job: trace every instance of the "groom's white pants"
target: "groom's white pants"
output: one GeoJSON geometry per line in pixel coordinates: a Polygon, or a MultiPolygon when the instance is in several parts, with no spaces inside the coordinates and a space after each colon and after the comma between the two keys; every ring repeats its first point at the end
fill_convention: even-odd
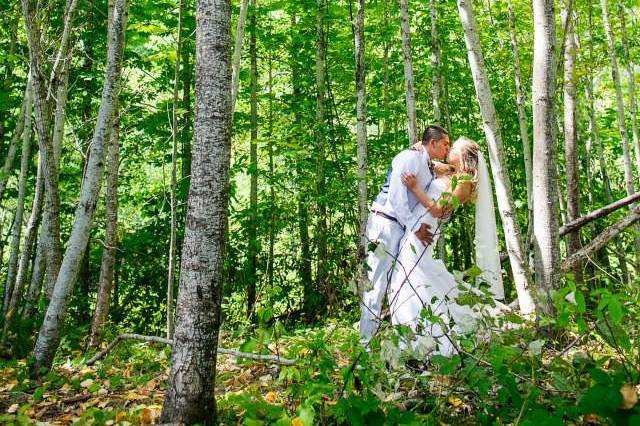
{"type": "Polygon", "coordinates": [[[399,243],[405,233],[399,223],[373,213],[369,216],[366,230],[367,246],[371,246],[371,243],[377,244],[375,250],[367,250],[367,268],[368,282],[363,292],[361,304],[360,333],[362,345],[367,346],[369,341],[378,330],[380,321],[380,316],[384,297],[387,293],[393,270],[393,265],[398,253],[399,243]]]}

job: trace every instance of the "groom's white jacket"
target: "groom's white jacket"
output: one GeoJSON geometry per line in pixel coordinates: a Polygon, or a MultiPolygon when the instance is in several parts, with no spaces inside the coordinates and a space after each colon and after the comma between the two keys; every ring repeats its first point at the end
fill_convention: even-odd
{"type": "Polygon", "coordinates": [[[389,180],[388,194],[384,203],[380,203],[380,196],[372,205],[372,210],[379,211],[397,219],[399,223],[407,229],[412,229],[419,218],[414,215],[413,211],[419,202],[415,195],[402,183],[401,179],[402,173],[411,173],[416,175],[418,184],[425,192],[433,179],[433,175],[429,167],[431,162],[429,154],[424,150],[407,149],[396,155],[392,161],[392,168],[389,180]]]}

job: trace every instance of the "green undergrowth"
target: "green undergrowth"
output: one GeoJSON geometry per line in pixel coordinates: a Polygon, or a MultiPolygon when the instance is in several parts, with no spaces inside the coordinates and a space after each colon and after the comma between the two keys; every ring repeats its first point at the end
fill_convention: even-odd
{"type": "MultiPolygon", "coordinates": [[[[245,352],[274,355],[296,361],[294,365],[255,361],[219,354],[216,383],[219,423],[225,425],[304,425],[327,424],[372,425],[508,424],[529,425],[594,424],[640,425],[640,407],[637,403],[640,357],[638,350],[638,326],[640,317],[636,290],[628,289],[615,293],[600,289],[590,291],[570,286],[556,293],[554,317],[541,319],[536,327],[512,315],[508,318],[515,327],[493,334],[492,340],[479,345],[469,338],[457,341],[464,354],[450,358],[433,356],[422,371],[411,371],[405,366],[402,352],[389,350],[397,341],[397,333],[387,330],[374,340],[370,352],[365,352],[359,344],[356,330],[349,320],[329,321],[321,326],[285,328],[265,310],[259,311],[256,326],[239,326],[223,332],[223,346],[245,352]]],[[[53,370],[41,380],[29,380],[27,360],[2,361],[0,365],[0,424],[33,424],[44,422],[105,425],[152,424],[159,420],[170,360],[170,349],[161,345],[133,342],[124,342],[104,360],[91,367],[85,361],[93,354],[81,352],[83,341],[79,339],[63,341],[53,370]]]]}

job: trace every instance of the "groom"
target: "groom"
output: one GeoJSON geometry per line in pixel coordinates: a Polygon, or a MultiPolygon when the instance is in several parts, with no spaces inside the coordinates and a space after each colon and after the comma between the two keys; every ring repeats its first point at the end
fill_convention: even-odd
{"type": "MultiPolygon", "coordinates": [[[[366,262],[368,279],[370,286],[364,290],[361,303],[360,335],[362,344],[367,347],[370,340],[378,330],[383,300],[389,286],[394,261],[397,257],[400,242],[407,228],[411,229],[418,219],[413,217],[412,212],[418,203],[418,198],[400,181],[403,173],[414,174],[420,187],[426,191],[434,178],[432,159],[441,160],[445,159],[449,150],[449,133],[441,127],[432,125],[425,129],[421,141],[408,149],[402,151],[394,157],[384,185],[372,204],[366,230],[367,244],[376,246],[373,250],[369,249],[366,262]]],[[[425,223],[415,233],[425,245],[431,243],[433,235],[425,223]]]]}

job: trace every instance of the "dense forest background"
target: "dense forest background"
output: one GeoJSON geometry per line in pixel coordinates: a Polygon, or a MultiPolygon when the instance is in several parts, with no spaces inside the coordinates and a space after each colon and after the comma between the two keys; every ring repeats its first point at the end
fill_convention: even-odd
{"type": "MultiPolygon", "coordinates": [[[[536,420],[639,424],[638,408],[622,408],[640,380],[638,275],[640,260],[637,209],[633,203],[591,222],[559,241],[557,256],[564,260],[606,232],[617,231],[614,238],[563,269],[551,297],[555,307],[540,309],[536,325],[507,333],[481,356],[475,354],[459,367],[444,359],[435,367],[447,381],[434,391],[432,379],[413,378],[411,386],[385,369],[383,359],[357,356],[358,282],[360,276],[355,44],[357,0],[308,1],[256,0],[231,3],[230,53],[239,85],[233,110],[228,221],[224,253],[222,300],[222,332],[224,345],[267,355],[280,345],[289,358],[315,358],[302,368],[283,367],[266,388],[259,383],[270,371],[264,366],[220,361],[217,392],[221,421],[282,422],[371,424],[374,415],[391,424],[422,424],[437,418],[484,423],[544,424],[536,420]],[[367,376],[354,376],[355,365],[366,362],[367,376]],[[246,374],[242,383],[231,383],[231,377],[246,374]]],[[[40,417],[49,420],[68,414],[59,390],[70,376],[74,394],[107,400],[93,384],[117,374],[124,383],[107,388],[109,392],[136,392],[147,405],[132,411],[117,404],[73,409],[71,417],[88,422],[126,421],[145,422],[162,397],[149,392],[162,386],[169,350],[135,345],[123,348],[90,377],[85,363],[94,348],[123,332],[172,338],[192,163],[196,99],[196,4],[193,0],[120,2],[94,0],[37,2],[0,0],[0,144],[0,285],[3,290],[2,353],[6,361],[0,392],[7,422],[24,422],[38,414],[45,393],[60,396],[40,417]],[[66,300],[62,292],[60,343],[54,364],[58,377],[29,383],[23,359],[31,355],[57,281],[50,270],[56,251],[44,232],[52,218],[47,192],[50,187],[37,173],[42,160],[37,97],[42,95],[49,104],[42,107],[54,157],[58,140],[59,207],[59,258],[79,241],[72,238],[82,191],[90,187],[95,147],[103,146],[106,167],[84,253],[80,252],[66,300]],[[28,90],[34,43],[27,34],[38,39],[43,74],[41,92],[28,90]],[[125,7],[120,71],[117,36],[108,37],[108,17],[125,7]],[[105,103],[104,89],[117,72],[112,121],[100,119],[105,103]],[[34,26],[25,25],[25,12],[31,10],[34,26]],[[121,372],[134,369],[145,383],[121,372]],[[157,381],[146,393],[139,391],[152,379],[157,381]]],[[[556,1],[555,90],[555,141],[546,147],[558,155],[547,173],[557,184],[558,227],[634,193],[640,181],[640,146],[635,91],[640,82],[640,7],[632,0],[556,1]],[[574,146],[567,139],[566,86],[575,90],[574,146]],[[620,111],[602,6],[607,6],[622,103],[620,111]],[[567,51],[575,69],[566,77],[567,51]],[[619,124],[622,117],[627,140],[623,143],[619,124]]],[[[527,165],[535,148],[532,93],[534,54],[534,21],[531,1],[477,0],[472,4],[503,145],[503,157],[527,262],[534,259],[531,193],[542,183],[527,180],[527,165]],[[519,112],[516,77],[523,96],[519,112]]],[[[417,129],[436,122],[450,131],[452,140],[464,135],[478,141],[487,155],[487,140],[456,1],[408,1],[417,129]]],[[[370,0],[365,4],[366,186],[369,203],[382,184],[393,156],[409,145],[400,2],[370,0]]],[[[440,253],[450,270],[469,271],[473,265],[473,205],[458,209],[446,228],[440,253]]],[[[503,263],[508,303],[517,298],[509,259],[503,263]]]]}

